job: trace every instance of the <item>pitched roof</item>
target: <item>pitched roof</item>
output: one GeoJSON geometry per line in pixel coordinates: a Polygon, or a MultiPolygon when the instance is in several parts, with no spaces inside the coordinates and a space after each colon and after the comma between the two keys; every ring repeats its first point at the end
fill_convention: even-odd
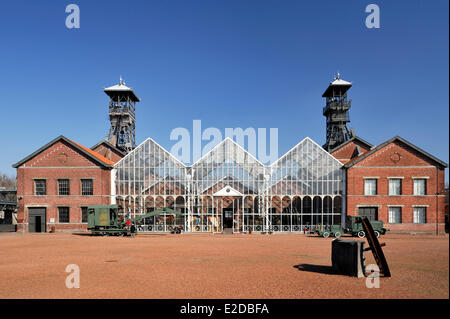
{"type": "Polygon", "coordinates": [[[80,151],[88,157],[92,159],[96,162],[105,167],[111,168],[115,163],[99,154],[82,145],[71,140],[61,135],[48,143],[20,161],[13,165],[12,164],[13,168],[17,168],[23,164],[41,153],[47,149],[51,146],[60,141],[63,141],[67,143],[80,151]]]}
{"type": "Polygon", "coordinates": [[[128,87],[123,83],[121,79],[119,84],[110,87],[104,88],[104,92],[109,96],[112,97],[116,94],[120,92],[123,93],[127,93],[131,99],[135,102],[140,102],[140,100],[135,94],[132,88],[128,87]]]}
{"type": "Polygon", "coordinates": [[[396,136],[379,145],[375,147],[369,151],[351,160],[343,166],[346,168],[352,167],[354,165],[364,159],[368,157],[379,150],[392,143],[392,142],[399,141],[410,147],[419,153],[436,163],[440,166],[444,168],[448,167],[448,164],[440,160],[423,150],[402,138],[398,136],[396,136]]]}
{"type": "Polygon", "coordinates": [[[106,164],[110,165],[114,165],[115,163],[112,161],[94,151],[78,143],[71,140],[70,141],[77,145],[90,154],[106,164]]]}
{"type": "Polygon", "coordinates": [[[353,141],[358,141],[365,145],[369,147],[369,149],[373,147],[373,145],[368,142],[357,136],[355,136],[350,139],[339,145],[333,149],[328,152],[331,153],[336,151],[349,143],[353,141]]]}
{"type": "Polygon", "coordinates": [[[331,81],[328,87],[322,95],[322,97],[330,97],[333,95],[331,94],[334,88],[338,88],[342,90],[342,92],[346,92],[352,85],[352,83],[341,79],[340,78],[338,73],[337,79],[336,77],[332,83],[331,81]]]}
{"type": "Polygon", "coordinates": [[[127,154],[113,145],[106,140],[102,140],[90,148],[93,150],[102,144],[104,144],[106,145],[120,154],[124,156],[127,154]]]}

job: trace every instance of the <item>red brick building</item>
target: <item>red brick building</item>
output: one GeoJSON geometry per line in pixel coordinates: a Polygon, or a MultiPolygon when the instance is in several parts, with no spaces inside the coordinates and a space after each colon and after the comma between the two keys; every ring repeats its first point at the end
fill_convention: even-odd
{"type": "Polygon", "coordinates": [[[53,227],[57,230],[79,230],[86,229],[87,217],[86,206],[93,204],[109,204],[111,191],[111,173],[114,163],[120,156],[115,150],[104,143],[97,144],[96,148],[112,159],[106,157],[63,136],[55,139],[14,165],[17,171],[18,230],[43,232],[50,231],[53,227]]]}
{"type": "MultiPolygon", "coordinates": [[[[343,213],[349,215],[362,215],[374,219],[383,220],[391,231],[443,232],[445,216],[444,170],[448,165],[400,137],[395,137],[377,146],[373,146],[359,137],[355,137],[333,149],[330,153],[344,165],[342,169],[344,173],[343,213]]],[[[120,160],[124,154],[106,141],[102,141],[90,149],[64,137],[60,136],[13,166],[17,169],[18,231],[50,231],[53,227],[58,231],[87,229],[86,207],[92,204],[109,204],[114,193],[111,175],[114,164],[120,160]]],[[[303,195],[299,192],[291,195],[303,195]]]]}
{"type": "Polygon", "coordinates": [[[346,211],[348,215],[361,215],[386,222],[388,227],[392,231],[444,231],[445,197],[444,191],[445,183],[444,170],[448,165],[405,140],[397,136],[375,147],[369,148],[370,144],[363,144],[359,138],[354,138],[336,148],[331,154],[345,164],[344,168],[346,172],[346,211]]]}

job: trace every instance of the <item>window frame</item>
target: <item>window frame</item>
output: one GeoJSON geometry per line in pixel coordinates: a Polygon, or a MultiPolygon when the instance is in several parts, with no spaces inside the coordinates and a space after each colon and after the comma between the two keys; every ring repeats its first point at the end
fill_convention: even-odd
{"type": "Polygon", "coordinates": [[[46,196],[47,194],[47,181],[48,180],[40,178],[42,179],[34,179],[34,195],[39,196],[46,196]],[[37,188],[38,190],[37,183],[39,182],[43,182],[44,184],[44,190],[43,194],[38,194],[37,188]]]}
{"type": "Polygon", "coordinates": [[[81,208],[80,206],[81,214],[81,223],[88,223],[88,207],[86,206],[82,206],[81,208]],[[84,215],[85,212],[85,218],[86,216],[85,220],[83,219],[84,215]]]}
{"type": "MultiPolygon", "coordinates": [[[[388,207],[388,220],[389,224],[401,224],[402,222],[402,207],[400,206],[392,206],[388,207]],[[398,209],[399,215],[399,221],[392,221],[391,216],[391,209],[398,209]]],[[[394,216],[395,218],[395,215],[394,216]]]]}
{"type": "Polygon", "coordinates": [[[68,206],[59,206],[58,209],[58,223],[63,223],[65,224],[70,223],[70,207],[68,206]],[[67,209],[67,221],[61,221],[61,217],[62,209],[67,209]]]}
{"type": "MultiPolygon", "coordinates": [[[[427,207],[417,206],[415,207],[413,207],[413,223],[416,224],[426,224],[427,222],[427,207]],[[416,209],[423,209],[423,222],[418,222],[416,218],[416,209]]],[[[419,219],[420,221],[420,218],[419,219]]]]}
{"type": "Polygon", "coordinates": [[[94,183],[92,178],[84,178],[82,179],[81,180],[81,196],[92,196],[94,193],[94,183]],[[92,184],[90,186],[90,190],[89,194],[85,193],[84,182],[85,182],[88,181],[92,184]]]}
{"type": "Polygon", "coordinates": [[[376,196],[378,193],[378,179],[374,178],[365,178],[364,181],[364,195],[367,196],[376,196]],[[366,185],[369,181],[371,182],[373,181],[375,185],[374,189],[374,193],[373,194],[369,194],[365,191],[367,190],[366,185]]]}
{"type": "Polygon", "coordinates": [[[413,181],[413,195],[416,196],[425,196],[427,193],[427,179],[425,178],[414,178],[413,181]],[[418,181],[423,181],[423,193],[418,194],[417,192],[416,194],[416,182],[420,182],[418,181]]]}
{"type": "Polygon", "coordinates": [[[58,183],[58,195],[61,196],[66,196],[70,195],[70,179],[64,178],[60,178],[62,179],[57,179],[58,183]],[[63,181],[67,181],[67,193],[61,193],[61,182],[63,181]]]}
{"type": "Polygon", "coordinates": [[[402,194],[402,179],[398,178],[389,178],[388,189],[388,195],[391,196],[401,196],[402,194]],[[399,192],[395,194],[391,193],[391,182],[393,182],[394,181],[398,181],[399,183],[399,192]]]}

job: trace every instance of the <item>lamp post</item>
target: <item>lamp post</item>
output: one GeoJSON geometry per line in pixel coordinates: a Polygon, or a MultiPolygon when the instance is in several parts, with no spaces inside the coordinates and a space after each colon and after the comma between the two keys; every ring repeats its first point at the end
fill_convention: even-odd
{"type": "Polygon", "coordinates": [[[264,209],[265,223],[265,227],[267,232],[270,233],[271,230],[269,224],[269,191],[268,193],[269,180],[271,175],[268,173],[264,175],[264,209]]]}
{"type": "MultiPolygon", "coordinates": [[[[187,222],[187,230],[190,231],[191,231],[191,221],[190,217],[191,205],[191,184],[192,176],[194,175],[189,174],[186,175],[187,183],[187,195],[188,193],[187,200],[187,222]]],[[[193,174],[193,172],[191,173],[193,174]]]]}
{"type": "Polygon", "coordinates": [[[438,221],[439,213],[438,215],[439,209],[439,198],[440,192],[436,192],[435,194],[436,198],[436,216],[435,218],[436,222],[435,220],[436,228],[435,226],[436,230],[436,234],[437,236],[439,232],[438,231],[438,221]]]}

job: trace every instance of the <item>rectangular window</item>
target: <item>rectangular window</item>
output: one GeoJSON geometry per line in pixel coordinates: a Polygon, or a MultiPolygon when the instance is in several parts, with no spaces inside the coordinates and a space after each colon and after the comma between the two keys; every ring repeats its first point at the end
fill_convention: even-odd
{"type": "Polygon", "coordinates": [[[69,207],[58,207],[59,217],[59,222],[62,223],[69,223],[70,218],[69,217],[69,207]]]}
{"type": "Polygon", "coordinates": [[[413,210],[413,222],[416,223],[426,223],[426,207],[414,207],[413,210]]]}
{"type": "Polygon", "coordinates": [[[93,195],[93,180],[91,179],[83,179],[81,180],[82,186],[82,195],[93,195]]]}
{"type": "Polygon", "coordinates": [[[82,217],[82,221],[80,222],[84,223],[87,223],[88,221],[88,208],[86,207],[81,207],[82,217]]]}
{"type": "Polygon", "coordinates": [[[69,179],[58,179],[58,194],[61,195],[70,195],[69,186],[69,179]]]}
{"type": "Polygon", "coordinates": [[[35,195],[46,195],[46,180],[44,179],[36,179],[35,182],[35,195]]]}
{"type": "Polygon", "coordinates": [[[378,207],[359,207],[358,211],[358,215],[362,217],[367,217],[370,221],[374,221],[378,220],[378,207]]]}
{"type": "Polygon", "coordinates": [[[401,223],[401,207],[389,207],[389,223],[401,223]]]}
{"type": "Polygon", "coordinates": [[[414,179],[414,195],[426,195],[426,179],[414,179]]]}
{"type": "Polygon", "coordinates": [[[376,195],[377,193],[377,179],[365,179],[364,182],[364,194],[367,195],[376,195]]]}
{"type": "Polygon", "coordinates": [[[400,179],[389,179],[389,195],[401,195],[401,184],[402,180],[400,179]]]}

